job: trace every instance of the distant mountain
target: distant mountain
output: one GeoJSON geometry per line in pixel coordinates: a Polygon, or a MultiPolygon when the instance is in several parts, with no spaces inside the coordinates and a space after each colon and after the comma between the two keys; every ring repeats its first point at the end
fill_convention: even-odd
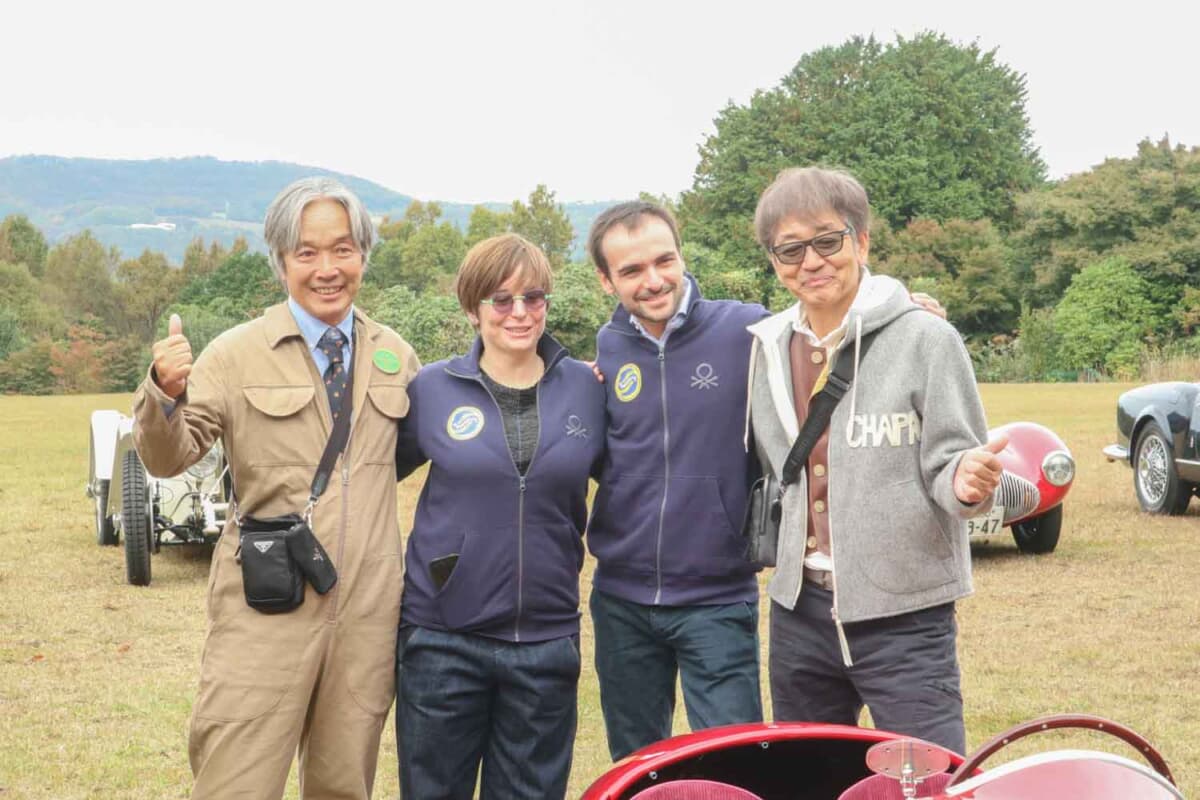
{"type": "MultiPolygon", "coordinates": [[[[53,243],[88,228],[105,244],[118,247],[126,256],[135,256],[146,248],[163,252],[178,264],[186,247],[196,236],[230,245],[238,236],[244,236],[254,249],[265,250],[261,234],[266,207],[282,187],[298,178],[315,174],[334,176],[359,195],[374,215],[400,217],[413,198],[359,177],[287,162],[230,162],[209,157],[145,160],[112,160],[31,156],[0,158],[0,218],[14,213],[25,214],[53,243]]],[[[609,203],[568,203],[563,205],[576,230],[575,252],[582,253],[583,241],[591,222],[609,203]]],[[[465,231],[473,205],[442,202],[443,217],[465,231]]],[[[509,202],[484,203],[495,211],[508,208],[509,202]]]]}

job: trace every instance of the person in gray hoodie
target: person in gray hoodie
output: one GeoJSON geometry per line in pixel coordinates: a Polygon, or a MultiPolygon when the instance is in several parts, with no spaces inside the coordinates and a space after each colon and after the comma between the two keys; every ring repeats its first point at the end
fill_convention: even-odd
{"type": "Polygon", "coordinates": [[[969,548],[963,520],[988,511],[1002,471],[996,455],[1007,442],[986,442],[987,427],[969,358],[956,329],[932,314],[921,314],[900,282],[868,272],[869,206],[865,189],[848,173],[817,168],[785,169],[762,195],[755,216],[756,233],[781,283],[799,300],[794,306],[752,325],[747,435],[765,473],[777,481],[815,395],[839,358],[853,358],[853,380],[825,432],[812,451],[799,480],[783,489],[776,569],[767,586],[771,600],[769,677],[775,719],[855,724],[865,703],[878,727],[935,742],[961,753],[965,748],[953,604],[972,592],[969,548]]]}

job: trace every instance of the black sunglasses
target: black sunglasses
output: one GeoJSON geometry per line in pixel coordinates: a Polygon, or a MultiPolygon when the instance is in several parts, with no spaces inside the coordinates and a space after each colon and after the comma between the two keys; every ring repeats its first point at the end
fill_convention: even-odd
{"type": "Polygon", "coordinates": [[[843,247],[846,236],[853,233],[853,228],[847,226],[844,230],[825,233],[807,240],[792,240],[767,249],[781,264],[796,265],[803,262],[809,245],[821,256],[829,256],[840,252],[843,247]]]}
{"type": "Polygon", "coordinates": [[[526,311],[535,312],[542,310],[547,304],[552,295],[541,289],[530,289],[523,294],[515,295],[504,292],[499,292],[480,301],[481,303],[491,305],[496,313],[502,315],[510,314],[513,310],[515,301],[521,300],[526,311]]]}

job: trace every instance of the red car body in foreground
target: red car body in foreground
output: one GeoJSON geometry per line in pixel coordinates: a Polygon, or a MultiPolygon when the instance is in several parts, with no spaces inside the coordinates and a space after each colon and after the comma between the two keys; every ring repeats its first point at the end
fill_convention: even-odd
{"type": "Polygon", "coordinates": [[[931,744],[872,729],[823,724],[787,723],[728,726],[675,737],[650,746],[622,760],[589,787],[581,800],[869,800],[903,800],[906,796],[939,800],[1183,800],[1164,759],[1150,744],[1125,726],[1096,717],[1074,715],[1041,718],[1001,733],[966,758],[931,744]],[[1035,733],[1064,728],[1081,728],[1111,734],[1129,744],[1145,762],[1102,751],[1056,750],[1029,755],[986,770],[981,765],[995,753],[1015,741],[1035,733]],[[913,777],[907,796],[901,775],[913,777]]]}

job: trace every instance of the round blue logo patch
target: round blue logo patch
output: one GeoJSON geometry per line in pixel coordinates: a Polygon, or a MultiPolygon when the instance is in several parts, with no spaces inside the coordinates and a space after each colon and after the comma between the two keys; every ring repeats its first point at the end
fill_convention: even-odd
{"type": "Polygon", "coordinates": [[[454,409],[447,419],[446,428],[448,435],[454,440],[463,441],[475,438],[484,428],[484,417],[482,411],[476,407],[470,406],[461,406],[454,409]]]}
{"type": "Polygon", "coordinates": [[[639,367],[633,363],[627,363],[620,368],[615,379],[614,388],[617,399],[623,402],[630,402],[638,396],[642,387],[642,375],[639,367]]]}

